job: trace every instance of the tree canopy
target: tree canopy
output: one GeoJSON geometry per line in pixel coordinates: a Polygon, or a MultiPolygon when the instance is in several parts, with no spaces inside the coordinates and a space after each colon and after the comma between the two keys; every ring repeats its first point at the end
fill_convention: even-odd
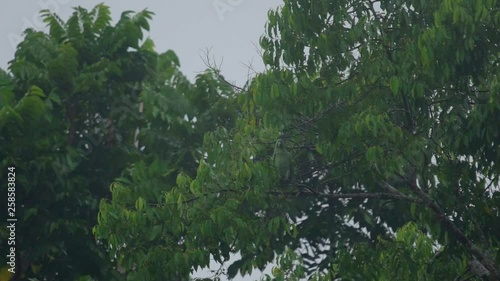
{"type": "Polygon", "coordinates": [[[500,102],[499,98],[500,4],[495,0],[441,0],[427,1],[383,0],[285,0],[280,8],[269,11],[265,33],[260,40],[266,70],[248,81],[244,88],[231,86],[217,70],[207,70],[191,82],[180,72],[180,62],[173,51],[157,53],[151,40],[142,38],[152,12],[124,12],[116,25],[112,26],[108,7],[100,5],[89,11],[78,7],[66,23],[49,11],[42,12],[50,30],[49,34],[28,30],[7,72],[0,73],[0,153],[3,171],[11,164],[17,167],[16,199],[20,220],[18,251],[21,272],[11,279],[33,278],[52,280],[187,280],[195,270],[208,267],[212,259],[224,265],[211,279],[245,275],[272,265],[272,273],[261,280],[500,280],[500,252],[499,139],[500,102]],[[237,253],[242,259],[228,262],[237,253]]]}
{"type": "MultiPolygon", "coordinates": [[[[269,12],[266,34],[260,40],[267,71],[256,76],[238,96],[239,115],[233,128],[220,126],[205,135],[196,176],[180,172],[175,185],[148,186],[162,189],[164,196],[153,202],[134,196],[102,201],[97,236],[108,239],[128,271],[155,279],[151,271],[144,272],[153,256],[163,270],[176,272],[208,266],[210,257],[224,264],[233,252],[241,254],[241,259],[229,265],[226,274],[231,277],[261,269],[280,258],[273,280],[291,280],[308,276],[323,280],[428,280],[500,279],[498,163],[500,155],[497,123],[500,106],[498,99],[499,14],[497,1],[365,1],[322,1],[288,0],[279,9],[269,12]],[[271,157],[278,141],[291,153],[293,175],[288,183],[283,183],[271,157]],[[137,225],[141,231],[117,227],[140,216],[149,223],[137,225]],[[144,239],[143,229],[152,229],[149,239],[144,239]]],[[[138,182],[114,182],[114,195],[121,195],[137,188],[138,182]]]]}

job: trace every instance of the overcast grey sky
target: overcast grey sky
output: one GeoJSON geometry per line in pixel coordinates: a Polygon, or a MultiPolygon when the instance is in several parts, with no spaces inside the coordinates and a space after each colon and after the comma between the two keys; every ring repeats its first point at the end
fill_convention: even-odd
{"type": "Polygon", "coordinates": [[[118,0],[103,1],[89,0],[49,0],[19,1],[9,0],[0,12],[0,68],[6,69],[8,62],[13,58],[16,46],[24,29],[31,27],[41,30],[46,25],[40,20],[39,13],[40,9],[49,9],[58,13],[65,20],[71,15],[73,7],[80,6],[90,9],[99,3],[103,2],[111,7],[114,21],[118,19],[121,13],[126,10],[139,11],[146,8],[155,13],[149,35],[154,40],[158,53],[171,49],[175,51],[179,57],[182,71],[190,78],[194,78],[196,74],[206,68],[201,57],[207,48],[211,48],[211,53],[215,58],[217,63],[222,63],[222,71],[228,80],[241,85],[246,81],[249,72],[248,65],[252,65],[255,70],[262,71],[263,67],[258,51],[258,39],[263,34],[268,10],[280,6],[281,0],[169,0],[165,1],[155,0],[128,1],[118,0]]]}
{"type": "MultiPolygon", "coordinates": [[[[9,61],[13,59],[15,48],[21,37],[23,30],[30,27],[43,31],[45,25],[39,17],[39,11],[43,9],[49,9],[57,13],[64,21],[70,16],[75,6],[80,6],[89,9],[102,2],[111,7],[113,19],[117,20],[122,12],[126,10],[140,11],[146,8],[155,13],[149,35],[154,40],[158,53],[170,49],[174,50],[179,57],[183,73],[191,79],[206,68],[202,58],[207,48],[211,49],[211,54],[219,65],[222,61],[221,70],[228,80],[242,86],[247,80],[247,75],[252,73],[247,66],[252,65],[254,70],[260,71],[264,69],[258,50],[258,39],[264,32],[264,27],[269,9],[278,7],[282,1],[278,0],[177,0],[157,1],[149,0],[133,1],[113,0],[107,1],[85,0],[44,0],[22,1],[7,0],[0,12],[0,68],[6,69],[9,61]]],[[[258,280],[261,274],[256,273],[249,277],[238,277],[233,280],[258,280]]],[[[206,275],[206,273],[199,273],[194,276],[206,275]]],[[[217,265],[212,265],[212,269],[218,269],[217,265]]]]}

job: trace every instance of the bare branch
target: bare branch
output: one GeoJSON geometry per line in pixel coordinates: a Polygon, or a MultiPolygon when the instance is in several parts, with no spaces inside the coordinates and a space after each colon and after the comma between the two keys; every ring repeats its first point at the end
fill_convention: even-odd
{"type": "Polygon", "coordinates": [[[223,58],[221,61],[218,66],[215,62],[215,58],[214,57],[210,58],[210,54],[211,48],[207,48],[204,52],[204,54],[205,58],[200,56],[205,64],[217,77],[217,79],[230,86],[237,91],[242,92],[245,90],[245,89],[232,83],[228,81],[223,77],[221,73],[221,69],[223,61],[223,58]]]}

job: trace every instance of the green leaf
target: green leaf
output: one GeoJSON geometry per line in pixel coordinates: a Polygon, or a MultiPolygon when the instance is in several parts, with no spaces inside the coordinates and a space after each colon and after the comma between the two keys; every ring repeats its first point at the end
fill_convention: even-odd
{"type": "Polygon", "coordinates": [[[398,78],[394,76],[393,76],[390,81],[390,88],[393,94],[396,95],[399,93],[400,86],[400,82],[398,78]]]}
{"type": "Polygon", "coordinates": [[[415,203],[411,203],[410,206],[410,212],[412,217],[415,217],[416,210],[417,204],[415,203]]]}
{"type": "Polygon", "coordinates": [[[54,92],[51,92],[48,97],[49,99],[59,105],[62,105],[60,97],[54,92]]]}
{"type": "Polygon", "coordinates": [[[135,206],[138,211],[142,211],[144,207],[145,203],[144,199],[141,197],[139,197],[136,201],[135,206]]]}
{"type": "Polygon", "coordinates": [[[155,240],[159,238],[162,232],[162,226],[160,225],[154,225],[150,233],[149,240],[150,241],[151,241],[155,240]]]}
{"type": "Polygon", "coordinates": [[[243,266],[244,262],[244,260],[242,259],[239,260],[234,262],[229,266],[227,270],[228,278],[233,279],[236,275],[241,267],[243,266]]]}

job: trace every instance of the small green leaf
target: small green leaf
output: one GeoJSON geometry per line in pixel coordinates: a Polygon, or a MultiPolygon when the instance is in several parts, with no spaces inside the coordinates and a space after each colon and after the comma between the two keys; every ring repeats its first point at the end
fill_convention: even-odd
{"type": "Polygon", "coordinates": [[[416,207],[417,206],[416,203],[411,203],[410,206],[410,212],[412,217],[415,217],[416,207]]]}
{"type": "Polygon", "coordinates": [[[145,203],[144,199],[141,197],[139,197],[136,201],[136,202],[135,206],[138,211],[142,211],[144,207],[145,203]]]}
{"type": "Polygon", "coordinates": [[[227,272],[229,279],[233,279],[236,275],[237,274],[239,269],[241,268],[244,263],[244,260],[242,259],[240,259],[229,266],[227,272]]]}
{"type": "Polygon", "coordinates": [[[400,79],[399,81],[398,77],[393,76],[390,81],[390,88],[393,94],[395,95],[399,93],[400,85],[400,79]]]}
{"type": "Polygon", "coordinates": [[[152,228],[151,233],[149,239],[151,241],[152,241],[158,238],[160,235],[162,231],[162,226],[160,225],[156,225],[152,228]]]}

